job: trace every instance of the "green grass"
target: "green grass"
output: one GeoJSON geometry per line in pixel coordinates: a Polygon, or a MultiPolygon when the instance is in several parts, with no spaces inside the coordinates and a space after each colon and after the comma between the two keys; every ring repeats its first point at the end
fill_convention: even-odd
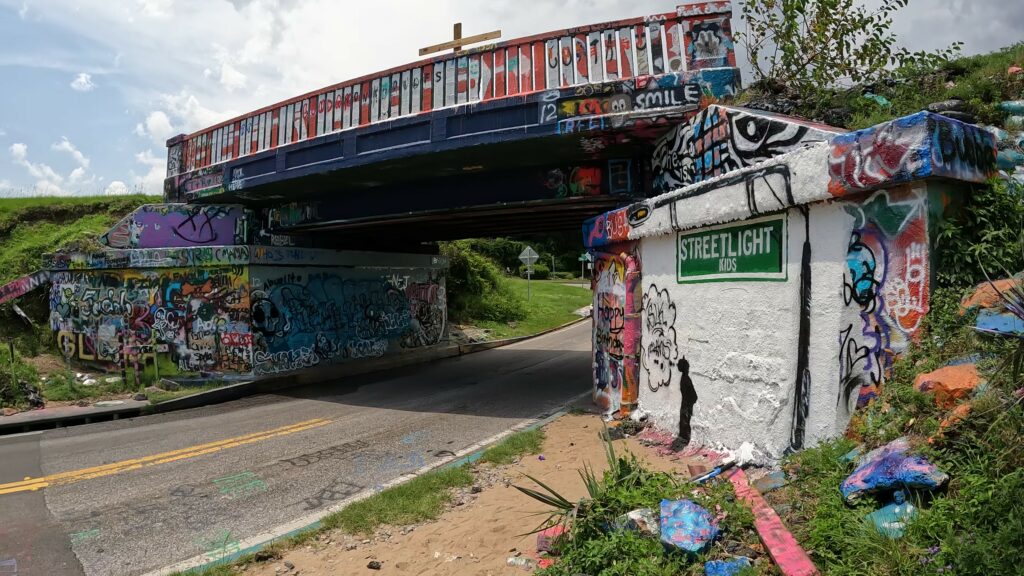
{"type": "Polygon", "coordinates": [[[953,574],[972,575],[1018,573],[1024,562],[1024,452],[1024,409],[1014,393],[1024,382],[1014,381],[1008,372],[994,369],[1012,348],[1013,342],[981,335],[972,330],[973,315],[959,316],[956,304],[960,293],[949,289],[933,292],[931,310],[924,323],[921,340],[898,360],[878,399],[855,414],[849,430],[870,449],[906,434],[913,447],[950,476],[949,486],[933,494],[918,494],[910,497],[920,511],[903,538],[894,541],[880,536],[862,517],[887,502],[868,498],[850,507],[843,501],[837,488],[855,466],[839,460],[855,443],[845,439],[827,442],[791,456],[786,466],[794,480],[787,486],[767,495],[770,502],[780,506],[784,521],[824,574],[897,576],[953,574]],[[972,414],[940,436],[935,436],[947,412],[937,407],[930,395],[918,393],[912,387],[915,375],[945,365],[949,360],[976,352],[991,358],[978,365],[989,381],[986,391],[972,401],[972,414]]]}
{"type": "Polygon", "coordinates": [[[472,485],[473,475],[468,468],[461,466],[432,471],[401,485],[385,490],[366,499],[352,504],[344,509],[323,519],[322,524],[327,529],[339,528],[351,533],[368,534],[381,525],[404,525],[437,518],[451,500],[449,489],[472,485]]]}
{"type": "Polygon", "coordinates": [[[530,455],[540,453],[545,437],[544,431],[539,428],[518,432],[509,436],[494,446],[490,447],[484,452],[479,460],[481,463],[504,464],[512,463],[515,458],[522,455],[530,455]]]}
{"type": "Polygon", "coordinates": [[[473,323],[478,327],[490,329],[494,337],[498,339],[530,335],[579,319],[573,312],[592,303],[592,297],[589,287],[581,288],[577,285],[553,281],[530,281],[531,298],[527,303],[527,283],[526,279],[512,278],[507,280],[513,292],[526,303],[526,319],[512,323],[506,323],[486,321],[473,323]]]}
{"type": "Polygon", "coordinates": [[[210,382],[205,382],[201,385],[184,387],[174,391],[152,392],[147,392],[148,398],[151,404],[159,404],[167,401],[197,393],[213,390],[227,385],[227,383],[220,381],[214,381],[210,382]]]}

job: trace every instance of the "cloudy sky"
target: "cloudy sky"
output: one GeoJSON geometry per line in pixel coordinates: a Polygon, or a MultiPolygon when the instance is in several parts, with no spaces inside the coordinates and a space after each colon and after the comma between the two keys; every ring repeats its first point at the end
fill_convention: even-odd
{"type": "MultiPolygon", "coordinates": [[[[588,23],[674,10],[676,2],[660,0],[437,0],[431,1],[269,0],[0,0],[0,196],[110,193],[139,190],[160,194],[165,168],[164,140],[319,87],[417,59],[417,48],[449,39],[452,22],[462,21],[465,35],[501,28],[505,39],[588,23]]],[[[1024,39],[1024,0],[912,0],[893,25],[906,47],[930,50],[962,39],[965,53],[986,52],[1024,39]]]]}

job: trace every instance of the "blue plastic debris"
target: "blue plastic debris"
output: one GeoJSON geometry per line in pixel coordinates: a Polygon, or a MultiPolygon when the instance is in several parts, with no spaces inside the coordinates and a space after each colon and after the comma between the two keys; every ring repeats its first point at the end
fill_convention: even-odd
{"type": "Polygon", "coordinates": [[[906,501],[903,491],[897,491],[894,495],[894,502],[864,516],[872,522],[880,534],[892,539],[902,538],[908,522],[917,516],[917,508],[912,504],[906,501]]]}
{"type": "Polygon", "coordinates": [[[859,458],[862,454],[864,449],[864,445],[860,444],[855,447],[847,453],[840,458],[840,462],[853,462],[859,458]]]}
{"type": "Polygon", "coordinates": [[[691,553],[698,553],[708,548],[718,535],[719,530],[712,516],[707,510],[691,501],[687,500],[662,500],[660,504],[660,539],[664,544],[676,547],[691,553]]]}
{"type": "Polygon", "coordinates": [[[862,457],[853,473],[842,482],[840,490],[847,502],[853,502],[865,494],[884,492],[899,488],[935,489],[948,481],[948,476],[920,455],[908,455],[909,441],[905,438],[899,438],[882,447],[875,449],[862,457]]]}
{"type": "Polygon", "coordinates": [[[863,95],[863,98],[871,100],[875,102],[881,106],[887,108],[891,106],[891,102],[883,96],[875,94],[868,92],[863,95]]]}
{"type": "Polygon", "coordinates": [[[726,560],[714,560],[705,562],[705,570],[706,576],[733,576],[737,574],[744,568],[752,566],[750,559],[746,557],[737,557],[737,558],[726,560]]]}

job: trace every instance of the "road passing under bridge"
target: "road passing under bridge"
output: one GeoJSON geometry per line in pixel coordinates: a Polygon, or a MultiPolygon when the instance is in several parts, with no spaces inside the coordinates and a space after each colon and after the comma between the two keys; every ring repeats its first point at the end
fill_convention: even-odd
{"type": "Polygon", "coordinates": [[[0,447],[0,569],[11,565],[19,576],[96,575],[142,575],[204,553],[214,557],[237,548],[239,542],[326,509],[337,502],[446,457],[540,415],[548,413],[590,388],[590,324],[584,322],[557,332],[498,349],[389,372],[304,387],[204,408],[3,438],[0,447]]]}

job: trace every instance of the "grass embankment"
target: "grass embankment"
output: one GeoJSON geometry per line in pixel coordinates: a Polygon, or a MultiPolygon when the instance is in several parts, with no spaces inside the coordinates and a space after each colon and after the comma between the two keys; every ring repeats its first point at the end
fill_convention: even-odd
{"type": "Polygon", "coordinates": [[[237,574],[249,564],[279,559],[288,551],[322,534],[336,530],[357,535],[370,535],[379,527],[409,525],[437,519],[453,499],[452,490],[473,485],[477,465],[509,463],[517,456],[539,453],[544,439],[544,433],[540,428],[513,434],[485,451],[475,465],[466,464],[440,468],[417,477],[405,483],[382,491],[323,518],[319,528],[303,531],[265,546],[258,552],[245,555],[229,563],[217,563],[202,569],[175,573],[171,576],[231,576],[237,574]]]}
{"type": "MultiPolygon", "coordinates": [[[[159,202],[160,197],[133,195],[130,196],[50,197],[0,199],[0,285],[41,268],[43,254],[68,248],[90,251],[100,248],[97,238],[124,216],[141,204],[159,202]]],[[[35,356],[50,342],[50,332],[46,324],[48,316],[48,297],[43,290],[20,300],[19,305],[37,323],[35,328],[28,327],[7,305],[0,309],[0,339],[14,338],[17,350],[24,355],[35,356]]]]}
{"type": "Polygon", "coordinates": [[[508,338],[532,334],[558,326],[579,318],[573,311],[591,304],[592,298],[588,283],[582,290],[579,285],[547,280],[534,280],[530,282],[531,299],[527,300],[527,280],[511,277],[507,282],[513,294],[523,301],[526,315],[524,319],[510,322],[484,321],[473,322],[476,326],[489,329],[495,338],[508,338]]]}

